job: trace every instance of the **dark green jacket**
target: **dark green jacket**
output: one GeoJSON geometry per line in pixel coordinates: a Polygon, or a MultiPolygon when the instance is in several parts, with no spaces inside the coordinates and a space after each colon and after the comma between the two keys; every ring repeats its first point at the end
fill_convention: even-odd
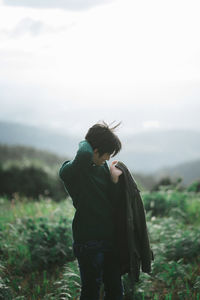
{"type": "Polygon", "coordinates": [[[100,240],[113,241],[114,235],[113,206],[118,185],[112,182],[110,172],[106,162],[100,166],[96,166],[93,162],[93,150],[90,144],[85,139],[79,143],[79,148],[74,159],[73,160],[64,162],[60,170],[59,175],[63,182],[65,187],[72,199],[73,204],[76,209],[75,215],[72,223],[73,239],[75,242],[82,243],[92,240],[100,240]]]}
{"type": "Polygon", "coordinates": [[[151,273],[151,260],[153,260],[153,253],[150,247],[144,207],[140,194],[139,190],[136,183],[125,164],[118,162],[116,166],[118,168],[123,172],[119,179],[122,189],[120,205],[116,208],[115,212],[115,216],[117,232],[118,239],[117,239],[120,256],[121,269],[121,273],[124,274],[128,272],[133,283],[139,280],[140,269],[146,273],[151,273]]]}

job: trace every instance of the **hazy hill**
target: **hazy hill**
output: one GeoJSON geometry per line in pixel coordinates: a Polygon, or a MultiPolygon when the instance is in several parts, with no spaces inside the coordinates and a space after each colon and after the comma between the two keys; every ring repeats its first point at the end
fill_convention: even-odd
{"type": "MultiPolygon", "coordinates": [[[[172,167],[183,163],[200,159],[200,132],[185,130],[173,130],[159,131],[158,130],[137,134],[129,135],[125,137],[119,135],[122,141],[123,149],[115,159],[122,160],[134,173],[140,173],[151,174],[165,167],[172,167]]],[[[31,146],[35,148],[51,151],[63,156],[75,157],[74,156],[77,150],[79,141],[85,137],[79,138],[62,134],[58,134],[53,131],[38,128],[30,126],[21,125],[14,123],[4,122],[0,122],[0,143],[12,145],[16,144],[21,145],[31,146]]]]}
{"type": "Polygon", "coordinates": [[[68,156],[73,155],[74,151],[76,151],[77,145],[79,140],[73,137],[62,134],[55,133],[55,132],[50,130],[31,126],[18,124],[19,123],[0,122],[0,144],[17,145],[30,146],[36,148],[45,150],[65,156],[68,155],[68,156]]]}
{"type": "Polygon", "coordinates": [[[0,164],[5,167],[7,168],[13,165],[14,165],[20,168],[26,167],[31,165],[33,166],[40,167],[45,170],[49,173],[53,173],[56,176],[61,165],[64,161],[68,159],[67,157],[62,157],[50,152],[42,150],[39,150],[32,147],[7,145],[0,144],[0,164]]]}
{"type": "MultiPolygon", "coordinates": [[[[58,175],[58,172],[62,163],[69,158],[60,156],[50,152],[43,150],[39,150],[32,147],[21,146],[7,145],[0,144],[0,163],[4,168],[8,168],[14,165],[20,168],[31,166],[39,167],[45,170],[46,172],[56,176],[58,175]]],[[[144,176],[140,174],[134,174],[134,177],[138,184],[140,189],[150,189],[155,183],[155,179],[151,176],[144,176]]]]}
{"type": "Polygon", "coordinates": [[[125,162],[129,165],[132,170],[138,172],[151,173],[156,171],[162,168],[168,167],[172,167],[183,163],[200,159],[200,132],[197,132],[189,130],[168,130],[164,131],[155,131],[138,134],[131,135],[126,137],[122,139],[123,143],[124,152],[122,151],[119,157],[125,162]]]}
{"type": "MultiPolygon", "coordinates": [[[[51,173],[56,176],[58,175],[58,172],[61,165],[69,157],[63,157],[47,151],[43,150],[39,150],[32,147],[21,146],[7,145],[0,145],[0,164],[7,168],[13,165],[15,165],[21,168],[33,165],[37,167],[40,167],[49,173],[51,173]]],[[[172,178],[183,177],[183,183],[187,185],[191,183],[200,178],[200,160],[196,161],[190,162],[184,164],[178,165],[172,168],[165,168],[158,171],[150,175],[146,175],[141,173],[133,172],[133,176],[141,189],[150,189],[162,178],[168,176],[172,178]]]]}
{"type": "Polygon", "coordinates": [[[158,180],[158,179],[166,176],[170,176],[172,178],[176,178],[181,177],[183,178],[183,182],[187,185],[190,184],[196,180],[200,180],[200,160],[196,160],[196,161],[189,162],[182,164],[180,164],[174,167],[168,168],[164,168],[154,174],[156,180],[158,180]]]}

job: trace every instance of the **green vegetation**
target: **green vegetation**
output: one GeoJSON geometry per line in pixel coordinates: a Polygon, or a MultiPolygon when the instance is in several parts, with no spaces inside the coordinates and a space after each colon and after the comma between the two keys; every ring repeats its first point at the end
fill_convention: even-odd
{"type": "Polygon", "coordinates": [[[12,146],[4,145],[0,144],[0,164],[2,165],[4,169],[8,169],[13,166],[17,167],[21,169],[33,166],[36,168],[41,168],[48,173],[53,174],[51,175],[57,174],[57,170],[58,172],[60,165],[68,158],[61,157],[53,153],[51,153],[47,151],[39,150],[32,147],[22,146],[12,146]]]}
{"type": "MultiPolygon", "coordinates": [[[[80,282],[78,266],[72,252],[71,223],[74,211],[70,199],[58,202],[48,199],[41,199],[36,202],[30,202],[25,198],[16,197],[11,201],[4,198],[0,198],[0,299],[48,299],[52,300],[61,299],[75,299],[80,292],[80,282]]],[[[200,293],[200,233],[199,229],[200,223],[200,194],[194,192],[171,190],[166,191],[160,190],[156,192],[146,192],[142,195],[147,214],[148,228],[155,259],[152,265],[152,275],[141,273],[140,280],[134,287],[135,299],[199,299],[200,293]]],[[[133,292],[126,274],[123,278],[125,290],[125,300],[130,299],[133,292]]]]}
{"type": "Polygon", "coordinates": [[[52,279],[56,281],[60,272],[60,268],[68,261],[74,260],[72,252],[72,241],[71,224],[73,213],[73,208],[68,201],[63,201],[58,204],[51,200],[40,200],[40,202],[27,202],[17,198],[11,202],[5,199],[0,199],[0,263],[0,278],[2,293],[8,293],[12,289],[12,297],[22,295],[27,299],[32,294],[36,293],[35,300],[39,296],[44,296],[48,289],[52,279]]]}
{"type": "Polygon", "coordinates": [[[0,196],[6,196],[11,199],[17,192],[21,196],[25,196],[31,199],[31,198],[37,200],[41,196],[54,198],[54,200],[58,201],[66,196],[66,192],[64,190],[63,185],[57,174],[57,176],[53,176],[45,172],[43,169],[34,167],[32,166],[21,169],[17,167],[13,166],[8,169],[3,169],[0,165],[0,183],[1,181],[0,190],[0,196]]]}
{"type": "MultiPolygon", "coordinates": [[[[4,154],[0,153],[0,180],[1,184],[0,193],[0,249],[0,299],[13,300],[38,300],[77,299],[80,291],[80,282],[78,266],[72,252],[72,238],[71,225],[74,212],[71,199],[67,198],[63,186],[57,175],[59,167],[64,160],[55,163],[55,157],[49,161],[43,158],[41,153],[30,150],[28,157],[26,149],[16,147],[11,150],[5,148],[4,154]],[[20,150],[23,154],[20,157],[20,150]]],[[[141,192],[146,212],[149,234],[155,259],[152,265],[152,271],[150,275],[141,273],[140,282],[133,287],[131,286],[127,275],[123,276],[123,280],[125,291],[125,300],[133,299],[140,300],[144,299],[151,300],[187,299],[196,300],[200,299],[200,204],[199,181],[194,182],[188,187],[181,186],[181,179],[173,182],[168,178],[164,178],[155,184],[151,191],[141,192]]]]}
{"type": "Polygon", "coordinates": [[[41,197],[50,197],[57,201],[66,197],[66,191],[64,191],[62,183],[59,179],[58,176],[59,169],[61,165],[66,159],[45,151],[37,150],[31,147],[15,146],[0,145],[0,196],[4,196],[12,199],[16,193],[21,197],[25,196],[31,199],[37,200],[41,197]]]}
{"type": "Polygon", "coordinates": [[[190,185],[187,190],[190,192],[195,192],[196,193],[200,192],[200,180],[199,180],[195,182],[190,185]]]}

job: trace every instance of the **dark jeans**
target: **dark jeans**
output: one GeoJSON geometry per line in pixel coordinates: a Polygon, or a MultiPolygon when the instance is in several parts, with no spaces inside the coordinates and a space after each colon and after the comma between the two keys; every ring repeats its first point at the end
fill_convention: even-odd
{"type": "Polygon", "coordinates": [[[103,241],[90,241],[83,244],[74,243],[73,246],[74,254],[77,258],[79,266],[81,281],[81,293],[80,300],[99,300],[101,283],[104,283],[104,289],[105,293],[104,300],[123,300],[123,287],[121,279],[119,263],[118,257],[116,252],[111,243],[103,241]]]}

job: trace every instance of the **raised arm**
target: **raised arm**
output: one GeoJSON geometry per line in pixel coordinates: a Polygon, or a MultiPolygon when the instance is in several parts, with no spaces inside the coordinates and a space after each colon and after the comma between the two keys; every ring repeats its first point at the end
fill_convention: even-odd
{"type": "Polygon", "coordinates": [[[92,163],[93,155],[93,150],[91,146],[87,140],[84,140],[79,143],[79,148],[75,157],[73,160],[64,162],[59,172],[59,175],[61,179],[65,182],[67,182],[74,178],[78,175],[80,170],[88,168],[92,163]]]}

